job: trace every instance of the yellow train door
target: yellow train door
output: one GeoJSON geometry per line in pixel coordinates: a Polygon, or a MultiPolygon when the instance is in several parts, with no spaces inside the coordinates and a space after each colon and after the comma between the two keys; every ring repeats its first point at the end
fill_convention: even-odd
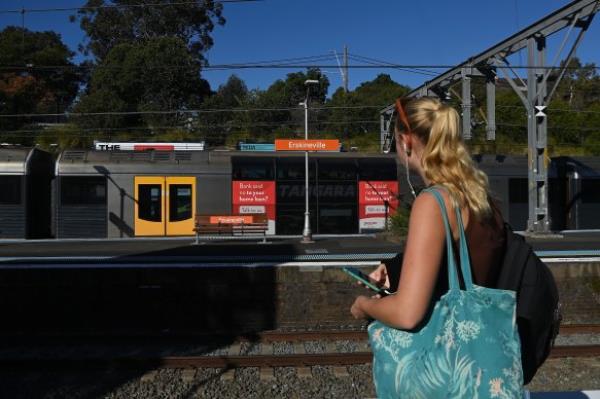
{"type": "Polygon", "coordinates": [[[135,236],[156,236],[193,235],[196,198],[196,177],[135,176],[134,181],[135,191],[134,220],[135,236]]]}
{"type": "Polygon", "coordinates": [[[165,205],[165,178],[162,176],[136,176],[134,179],[135,200],[134,211],[135,213],[134,220],[135,236],[164,236],[166,232],[165,229],[166,212],[165,205]]]}
{"type": "Polygon", "coordinates": [[[196,195],[196,177],[166,177],[166,185],[165,189],[166,195],[166,235],[172,236],[175,235],[193,235],[195,213],[196,195]]]}

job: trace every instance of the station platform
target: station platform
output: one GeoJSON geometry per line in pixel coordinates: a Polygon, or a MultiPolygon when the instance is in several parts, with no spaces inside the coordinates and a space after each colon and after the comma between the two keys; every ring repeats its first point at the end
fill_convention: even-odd
{"type": "MultiPolygon", "coordinates": [[[[296,262],[372,262],[394,259],[402,252],[403,244],[402,240],[389,240],[379,235],[313,236],[314,243],[302,244],[300,236],[268,236],[266,244],[262,242],[262,237],[205,237],[196,245],[193,237],[171,238],[98,239],[72,240],[0,240],[0,268],[46,266],[66,267],[93,266],[111,267],[145,265],[146,267],[161,266],[220,264],[278,264],[296,262]]],[[[592,261],[600,261],[600,231],[526,237],[541,258],[556,259],[568,259],[585,258],[592,261]]]]}
{"type": "Polygon", "coordinates": [[[277,264],[289,262],[376,261],[394,258],[401,250],[401,244],[383,240],[376,237],[368,236],[336,236],[314,237],[314,242],[307,244],[301,243],[301,237],[268,237],[268,242],[262,243],[262,237],[241,238],[231,237],[215,237],[203,240],[197,245],[192,237],[160,239],[143,238],[118,240],[54,240],[32,241],[10,241],[0,242],[0,268],[40,265],[119,265],[185,265],[222,264],[277,264]]]}

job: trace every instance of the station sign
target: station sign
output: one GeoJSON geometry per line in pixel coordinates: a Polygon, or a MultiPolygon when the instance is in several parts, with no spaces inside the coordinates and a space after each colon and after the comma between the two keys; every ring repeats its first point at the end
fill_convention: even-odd
{"type": "Polygon", "coordinates": [[[302,140],[290,139],[277,139],[275,142],[275,147],[276,151],[340,151],[340,144],[339,140],[333,139],[302,140]]]}
{"type": "Polygon", "coordinates": [[[152,142],[148,143],[134,142],[103,142],[95,141],[94,146],[95,150],[102,151],[146,151],[150,150],[161,151],[201,151],[205,150],[205,142],[187,143],[152,142]]]}
{"type": "Polygon", "coordinates": [[[240,143],[239,146],[239,150],[242,151],[247,151],[266,152],[275,151],[275,144],[271,143],[240,143]]]}

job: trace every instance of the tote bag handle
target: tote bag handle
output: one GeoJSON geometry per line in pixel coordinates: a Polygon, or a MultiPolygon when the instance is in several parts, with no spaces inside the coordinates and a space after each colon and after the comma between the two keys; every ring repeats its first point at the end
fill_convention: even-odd
{"type": "MultiPolygon", "coordinates": [[[[445,204],[443,199],[437,187],[432,187],[425,190],[433,195],[440,207],[444,223],[446,238],[446,244],[448,264],[448,285],[450,290],[460,290],[460,287],[452,243],[453,242],[445,204]]],[[[459,257],[462,274],[466,290],[472,290],[473,286],[471,272],[470,262],[462,218],[459,207],[455,206],[455,211],[459,233],[459,257]]]]}

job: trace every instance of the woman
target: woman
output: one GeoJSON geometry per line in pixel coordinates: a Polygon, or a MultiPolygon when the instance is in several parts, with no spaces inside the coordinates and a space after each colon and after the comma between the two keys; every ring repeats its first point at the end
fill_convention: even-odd
{"type": "MultiPolygon", "coordinates": [[[[455,249],[459,238],[458,222],[454,212],[455,206],[459,207],[467,239],[474,283],[481,286],[494,287],[504,254],[504,231],[502,217],[490,200],[488,183],[486,175],[476,168],[461,138],[458,112],[434,98],[423,97],[414,99],[400,99],[396,101],[395,141],[398,157],[407,168],[419,173],[426,185],[439,187],[446,207],[455,249]]],[[[354,318],[373,318],[394,329],[418,332],[420,327],[426,323],[434,304],[448,289],[445,249],[445,230],[440,207],[431,193],[426,192],[415,198],[410,216],[408,233],[398,287],[396,294],[381,298],[358,296],[350,309],[354,318]]],[[[390,283],[384,265],[380,265],[370,276],[389,288],[390,283]]]]}

